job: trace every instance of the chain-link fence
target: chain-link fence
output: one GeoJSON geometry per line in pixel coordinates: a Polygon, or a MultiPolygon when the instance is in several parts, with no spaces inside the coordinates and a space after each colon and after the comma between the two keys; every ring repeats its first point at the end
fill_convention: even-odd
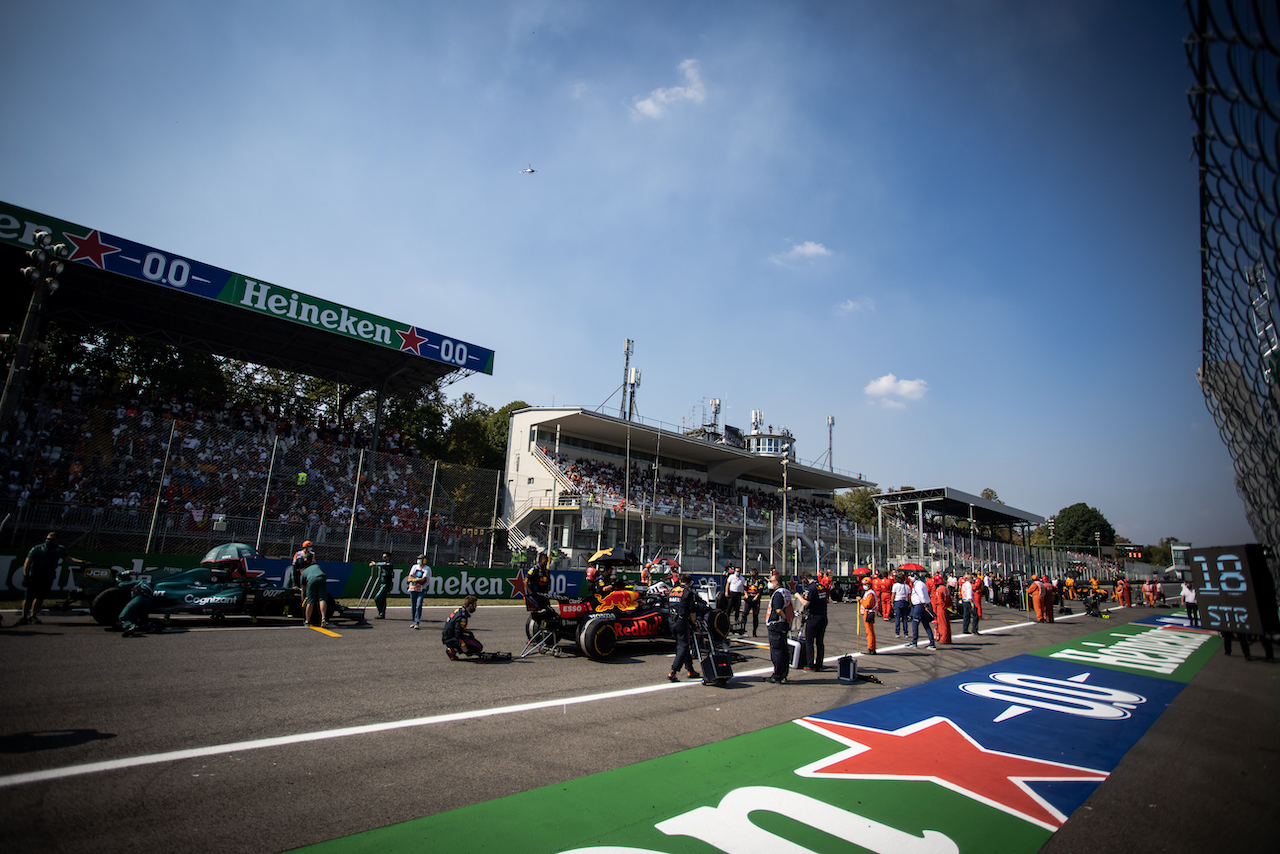
{"type": "Polygon", "coordinates": [[[1195,32],[1187,39],[1187,54],[1197,80],[1189,98],[1197,125],[1196,148],[1200,166],[1202,290],[1203,294],[1203,362],[1198,376],[1207,402],[1234,461],[1237,488],[1246,505],[1248,519],[1258,541],[1271,547],[1271,570],[1280,582],[1280,395],[1280,341],[1276,340],[1280,311],[1274,291],[1277,280],[1280,149],[1280,6],[1257,0],[1199,0],[1189,6],[1195,32]]]}
{"type": "Polygon", "coordinates": [[[313,443],[304,436],[276,435],[273,429],[237,429],[201,422],[150,418],[120,408],[83,413],[76,429],[20,431],[17,446],[6,449],[6,497],[0,500],[0,517],[11,516],[3,539],[14,542],[37,539],[46,530],[59,530],[64,543],[80,549],[200,553],[221,542],[238,541],[255,545],[263,555],[286,556],[311,539],[321,560],[367,560],[387,550],[402,561],[425,552],[433,564],[506,565],[511,558],[504,534],[493,536],[501,473],[357,448],[313,443]]]}

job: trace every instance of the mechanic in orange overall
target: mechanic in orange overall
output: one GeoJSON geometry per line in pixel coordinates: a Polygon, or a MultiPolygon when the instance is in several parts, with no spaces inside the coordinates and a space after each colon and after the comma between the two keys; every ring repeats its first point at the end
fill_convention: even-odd
{"type": "Polygon", "coordinates": [[[952,604],[952,597],[950,589],[940,576],[936,576],[938,583],[935,584],[931,593],[931,600],[935,614],[937,627],[937,643],[942,644],[952,644],[949,610],[952,604]]]}
{"type": "Polygon", "coordinates": [[[879,603],[879,598],[874,588],[874,580],[869,577],[863,579],[862,586],[862,594],[859,600],[860,612],[866,627],[867,637],[867,653],[875,656],[877,645],[874,625],[877,618],[877,607],[879,603]]]}
{"type": "Polygon", "coordinates": [[[1043,576],[1040,580],[1040,588],[1041,592],[1040,601],[1040,610],[1039,617],[1042,622],[1049,623],[1053,623],[1053,607],[1055,592],[1052,584],[1047,576],[1043,576]]]}
{"type": "Polygon", "coordinates": [[[1034,576],[1027,589],[1031,602],[1031,612],[1035,617],[1038,622],[1043,622],[1041,601],[1043,593],[1043,589],[1040,580],[1034,576]]]}
{"type": "Polygon", "coordinates": [[[877,573],[876,580],[877,584],[876,588],[877,600],[881,617],[885,620],[889,620],[892,615],[892,601],[891,590],[892,582],[885,572],[877,573]]]}

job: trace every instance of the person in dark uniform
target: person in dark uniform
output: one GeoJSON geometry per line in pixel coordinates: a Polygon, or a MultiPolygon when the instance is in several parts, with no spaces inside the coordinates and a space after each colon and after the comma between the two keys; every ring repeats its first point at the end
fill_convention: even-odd
{"type": "Polygon", "coordinates": [[[387,597],[393,586],[394,568],[389,552],[383,552],[380,561],[369,561],[369,566],[378,574],[377,585],[374,595],[374,601],[377,611],[377,619],[385,619],[387,603],[387,597]]]}
{"type": "Polygon", "coordinates": [[[134,595],[122,610],[116,622],[122,631],[122,637],[128,637],[144,633],[149,623],[149,613],[154,597],[154,591],[150,584],[140,580],[121,582],[120,588],[128,590],[132,589],[134,595]]]}
{"type": "Polygon", "coordinates": [[[747,585],[743,607],[741,622],[745,631],[747,614],[751,614],[752,624],[752,629],[751,633],[754,638],[758,634],[760,599],[763,585],[758,576],[753,574],[747,585]]]}
{"type": "Polygon", "coordinates": [[[770,654],[773,666],[773,672],[765,681],[777,684],[785,683],[789,672],[788,635],[794,612],[790,592],[780,585],[779,577],[775,574],[770,576],[768,584],[771,593],[766,618],[766,626],[769,638],[770,654]]]}
{"type": "Polygon", "coordinates": [[[449,660],[458,660],[458,655],[478,656],[483,651],[483,646],[467,628],[469,617],[477,610],[478,600],[476,596],[466,596],[461,607],[455,610],[447,620],[442,631],[442,642],[445,646],[449,660]]]}
{"type": "Polygon", "coordinates": [[[804,669],[816,671],[824,670],[823,661],[825,657],[825,634],[828,624],[829,589],[818,579],[814,579],[806,572],[802,577],[805,585],[802,595],[802,604],[807,607],[807,617],[804,627],[807,648],[808,662],[804,669]]]}
{"type": "Polygon", "coordinates": [[[84,566],[86,561],[69,556],[65,547],[58,544],[56,532],[51,531],[46,535],[45,542],[30,549],[23,565],[25,591],[22,616],[15,625],[41,624],[38,615],[43,606],[43,602],[50,592],[57,575],[59,563],[64,560],[84,566]]]}
{"type": "Polygon", "coordinates": [[[327,576],[318,564],[313,564],[301,572],[300,581],[302,592],[304,608],[304,624],[313,626],[314,612],[318,608],[321,618],[321,628],[329,628],[328,616],[329,612],[329,606],[327,590],[327,576]]]}
{"type": "Polygon", "coordinates": [[[540,554],[534,563],[525,570],[525,594],[527,603],[535,618],[540,620],[546,617],[548,613],[553,614],[550,607],[551,578],[549,568],[549,557],[545,554],[540,554]]]}
{"type": "Polygon", "coordinates": [[[700,674],[694,667],[691,655],[690,638],[692,623],[706,608],[693,585],[691,573],[682,573],[676,586],[672,589],[669,599],[671,610],[670,616],[673,635],[676,641],[676,654],[667,680],[678,683],[678,672],[683,665],[687,668],[689,678],[699,678],[700,674]]]}

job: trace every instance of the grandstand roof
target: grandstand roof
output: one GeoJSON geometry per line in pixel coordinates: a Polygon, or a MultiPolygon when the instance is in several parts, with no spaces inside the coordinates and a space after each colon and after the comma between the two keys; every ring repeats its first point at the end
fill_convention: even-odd
{"type": "MultiPolygon", "coordinates": [[[[45,317],[128,334],[368,389],[385,384],[387,392],[413,391],[442,380],[449,381],[478,372],[492,373],[493,351],[433,333],[410,324],[389,320],[247,277],[0,202],[0,282],[9,281],[4,293],[21,296],[23,307],[31,290],[18,271],[30,263],[25,253],[33,244],[28,233],[38,224],[53,231],[54,240],[74,244],[74,253],[58,277],[60,288],[44,300],[45,317]],[[176,268],[182,281],[169,280],[176,268]],[[267,299],[281,301],[268,310],[267,299]],[[311,310],[304,319],[299,307],[311,310]]],[[[12,315],[18,307],[9,305],[4,313],[12,315]]]]}
{"type": "MultiPolygon", "coordinates": [[[[545,415],[538,420],[539,427],[553,431],[559,426],[563,434],[624,447],[629,437],[631,450],[636,454],[656,455],[660,447],[662,457],[671,457],[706,466],[709,482],[730,484],[740,476],[782,485],[781,458],[753,454],[746,450],[709,442],[645,424],[579,408],[531,408],[520,412],[541,411],[545,415]]],[[[792,461],[787,465],[787,483],[790,488],[822,491],[870,486],[875,484],[856,477],[803,465],[792,461]]]]}
{"type": "Polygon", "coordinates": [[[926,511],[955,518],[969,518],[971,510],[974,520],[979,524],[993,526],[1006,526],[1024,524],[1040,525],[1045,521],[1044,517],[948,487],[918,489],[882,494],[873,497],[877,506],[916,505],[922,502],[926,511]]]}

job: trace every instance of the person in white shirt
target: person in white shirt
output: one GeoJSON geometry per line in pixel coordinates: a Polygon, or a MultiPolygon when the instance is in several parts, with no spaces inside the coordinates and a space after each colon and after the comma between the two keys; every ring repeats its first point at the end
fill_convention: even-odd
{"type": "Polygon", "coordinates": [[[738,624],[742,617],[742,605],[743,595],[746,588],[746,583],[739,568],[731,566],[732,571],[726,581],[726,591],[728,602],[727,612],[734,621],[736,631],[741,632],[745,630],[738,624]]]}
{"type": "Polygon", "coordinates": [[[923,622],[928,640],[928,648],[935,650],[937,649],[931,625],[932,619],[930,596],[925,581],[918,576],[910,585],[910,599],[912,630],[912,641],[905,646],[914,647],[918,645],[919,625],[923,622]]]}
{"type": "Polygon", "coordinates": [[[974,585],[970,575],[966,573],[963,577],[960,588],[962,607],[962,630],[965,634],[970,632],[970,626],[972,620],[972,634],[979,635],[979,617],[974,597],[974,585]]]}
{"type": "Polygon", "coordinates": [[[1197,600],[1197,592],[1194,586],[1188,581],[1183,581],[1180,592],[1183,604],[1186,608],[1187,616],[1190,622],[1190,627],[1200,627],[1200,622],[1199,608],[1197,600]]]}
{"type": "Polygon", "coordinates": [[[406,584],[410,596],[411,620],[411,629],[418,629],[421,619],[421,611],[424,598],[430,587],[432,577],[431,568],[426,562],[426,555],[420,555],[418,559],[412,566],[406,579],[406,584]]]}
{"type": "Polygon", "coordinates": [[[891,588],[891,593],[893,604],[893,614],[895,622],[895,637],[905,636],[907,632],[909,609],[910,586],[906,583],[905,576],[900,573],[891,588]]]}

